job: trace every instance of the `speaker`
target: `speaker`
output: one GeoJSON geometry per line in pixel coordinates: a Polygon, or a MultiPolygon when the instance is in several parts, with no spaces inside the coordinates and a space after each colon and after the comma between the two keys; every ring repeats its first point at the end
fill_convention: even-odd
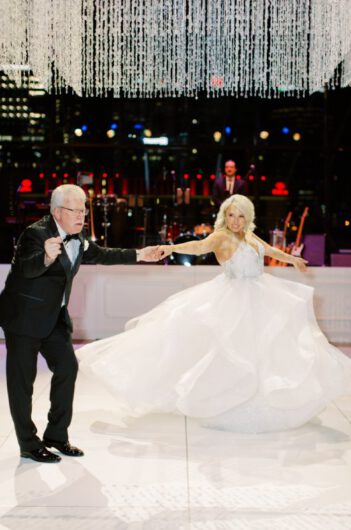
{"type": "Polygon", "coordinates": [[[344,253],[346,254],[340,253],[334,253],[332,254],[331,255],[331,266],[340,267],[351,267],[351,253],[344,253]]]}
{"type": "Polygon", "coordinates": [[[307,260],[309,266],[321,266],[325,265],[325,258],[326,234],[306,234],[303,239],[304,247],[302,254],[303,258],[307,260]]]}

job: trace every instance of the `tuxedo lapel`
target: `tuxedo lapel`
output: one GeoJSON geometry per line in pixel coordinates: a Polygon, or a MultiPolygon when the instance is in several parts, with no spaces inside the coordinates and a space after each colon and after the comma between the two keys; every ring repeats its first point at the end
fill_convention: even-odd
{"type": "MultiPolygon", "coordinates": [[[[67,280],[71,280],[72,274],[72,265],[70,260],[65,249],[65,247],[62,243],[61,248],[61,253],[58,257],[58,259],[64,270],[67,278],[67,280]]],[[[51,237],[59,237],[60,235],[58,231],[57,226],[53,217],[51,215],[50,217],[50,230],[52,233],[51,237]]]]}
{"type": "Polygon", "coordinates": [[[84,251],[84,238],[81,232],[79,235],[79,239],[80,245],[78,255],[73,265],[72,266],[72,270],[71,272],[73,277],[75,275],[81,263],[84,251]]]}

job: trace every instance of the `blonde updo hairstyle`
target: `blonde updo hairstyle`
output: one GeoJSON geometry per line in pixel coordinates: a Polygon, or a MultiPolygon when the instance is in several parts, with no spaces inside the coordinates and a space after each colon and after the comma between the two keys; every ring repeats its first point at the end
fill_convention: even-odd
{"type": "Polygon", "coordinates": [[[234,206],[244,215],[245,219],[245,223],[244,232],[246,233],[254,231],[255,227],[254,221],[255,217],[255,210],[252,201],[245,196],[238,194],[234,194],[228,198],[222,203],[218,212],[214,226],[215,231],[220,230],[224,230],[227,228],[225,218],[227,209],[232,206],[234,206]]]}

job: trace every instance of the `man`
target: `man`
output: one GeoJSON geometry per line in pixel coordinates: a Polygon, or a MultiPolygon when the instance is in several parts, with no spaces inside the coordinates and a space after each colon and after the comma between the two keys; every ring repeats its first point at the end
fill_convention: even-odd
{"type": "Polygon", "coordinates": [[[85,237],[82,232],[86,210],[84,190],[74,185],[62,185],[55,189],[51,198],[51,214],[26,228],[18,240],[18,245],[4,289],[0,296],[0,324],[4,329],[7,351],[7,381],[10,410],[13,419],[22,457],[41,462],[58,462],[62,458],[46,449],[51,446],[67,456],[82,456],[84,452],[69,443],[68,428],[71,421],[74,388],[78,367],[71,340],[72,324],[67,310],[73,279],[81,263],[103,264],[110,265],[140,261],[157,261],[161,256],[157,247],[148,247],[141,250],[102,248],[85,237]],[[51,406],[48,416],[48,422],[42,441],[37,435],[37,430],[31,418],[33,385],[36,375],[38,351],[43,355],[49,368],[53,372],[50,395],[51,406]]]}
{"type": "Polygon", "coordinates": [[[212,195],[215,203],[218,208],[226,198],[236,193],[247,195],[247,184],[245,180],[241,180],[236,179],[236,173],[237,171],[236,164],[233,160],[229,160],[225,162],[224,171],[224,175],[220,175],[214,183],[212,195]]]}

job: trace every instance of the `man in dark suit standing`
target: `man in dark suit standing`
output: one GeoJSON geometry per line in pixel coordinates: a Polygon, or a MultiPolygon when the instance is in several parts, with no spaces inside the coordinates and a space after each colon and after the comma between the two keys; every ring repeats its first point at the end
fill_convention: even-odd
{"type": "Polygon", "coordinates": [[[236,176],[237,169],[236,164],[233,160],[229,160],[225,162],[224,171],[224,175],[221,175],[215,180],[213,188],[212,196],[215,203],[218,209],[222,202],[230,196],[236,193],[247,195],[248,190],[246,180],[237,179],[236,176]]]}
{"type": "Polygon", "coordinates": [[[157,247],[147,247],[142,250],[102,248],[85,237],[82,232],[86,210],[86,195],[80,187],[73,185],[62,185],[55,189],[51,198],[51,214],[26,228],[20,237],[5,287],[0,296],[0,324],[4,329],[7,351],[7,384],[10,408],[22,456],[40,462],[59,462],[61,458],[46,448],[53,447],[63,454],[70,456],[82,456],[84,452],[69,443],[68,428],[71,421],[74,389],[78,366],[71,340],[72,324],[67,310],[73,279],[81,263],[101,264],[110,265],[140,261],[157,261],[161,256],[157,247]],[[38,351],[43,355],[52,374],[50,397],[51,405],[48,417],[48,422],[42,441],[37,435],[37,429],[31,418],[33,385],[36,376],[38,351]]]}

